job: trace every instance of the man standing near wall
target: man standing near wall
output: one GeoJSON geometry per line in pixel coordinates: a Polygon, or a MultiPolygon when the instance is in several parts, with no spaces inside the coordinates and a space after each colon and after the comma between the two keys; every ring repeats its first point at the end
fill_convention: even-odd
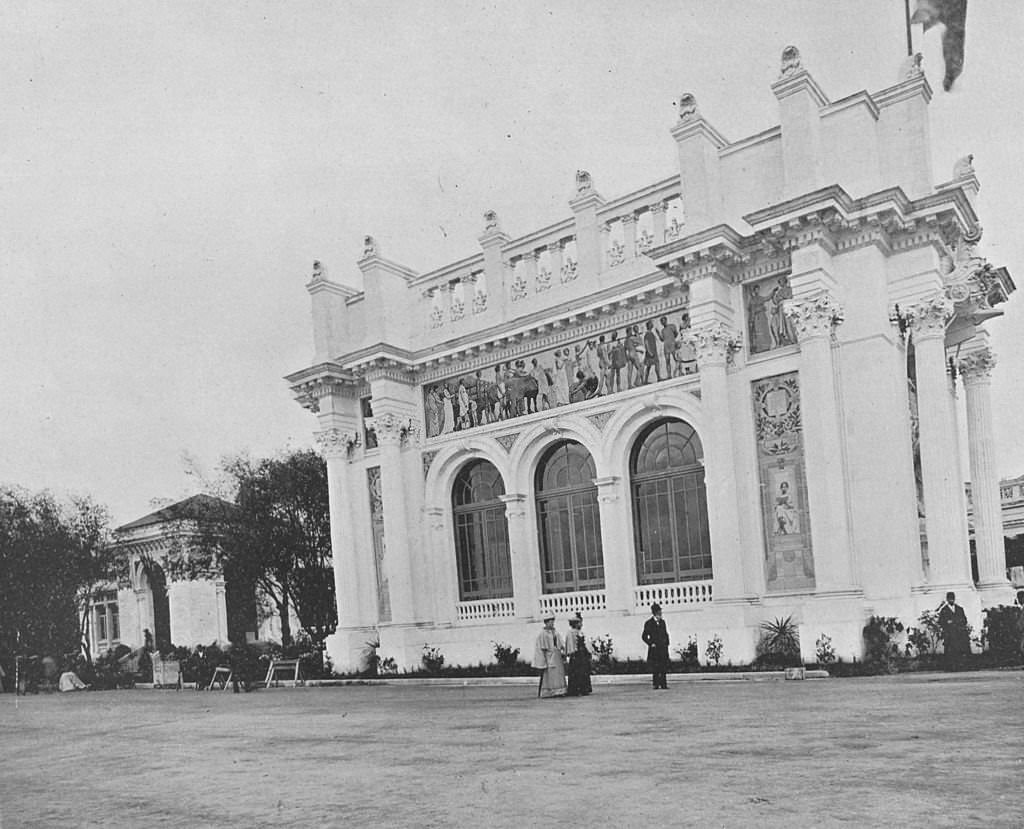
{"type": "Polygon", "coordinates": [[[653,690],[667,689],[667,673],[669,661],[669,636],[665,622],[662,617],[660,604],[654,603],[651,607],[652,616],[645,624],[642,636],[643,641],[648,645],[648,653],[647,660],[652,672],[653,690]]]}

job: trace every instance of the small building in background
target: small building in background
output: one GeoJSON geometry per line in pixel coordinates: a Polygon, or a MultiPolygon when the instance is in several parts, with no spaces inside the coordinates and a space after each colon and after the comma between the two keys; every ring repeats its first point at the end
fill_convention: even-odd
{"type": "Polygon", "coordinates": [[[165,651],[170,645],[191,647],[214,643],[243,642],[280,637],[280,626],[271,609],[261,607],[253,584],[232,578],[216,563],[204,577],[180,577],[181,568],[176,566],[201,544],[209,544],[209,521],[215,512],[233,508],[231,504],[213,496],[198,494],[167,506],[114,529],[116,547],[127,563],[126,580],[96,593],[88,622],[88,640],[94,657],[122,644],[134,649],[148,644],[165,651]]]}

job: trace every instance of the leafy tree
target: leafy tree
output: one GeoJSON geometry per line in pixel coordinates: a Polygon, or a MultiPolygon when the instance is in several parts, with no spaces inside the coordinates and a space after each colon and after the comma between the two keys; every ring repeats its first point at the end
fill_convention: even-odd
{"type": "Polygon", "coordinates": [[[301,450],[277,458],[257,459],[241,456],[224,460],[223,471],[235,492],[233,504],[212,512],[204,523],[204,542],[199,545],[200,553],[181,560],[189,572],[208,568],[211,558],[217,558],[230,577],[256,585],[260,592],[274,603],[281,621],[283,647],[294,643],[289,614],[293,611],[307,637],[322,651],[326,637],[336,630],[337,619],[331,551],[327,474],[325,461],[312,450],[301,450]]]}
{"type": "Polygon", "coordinates": [[[0,651],[9,654],[17,652],[59,655],[84,650],[89,657],[87,641],[89,609],[96,584],[116,578],[117,565],[110,539],[109,516],[106,510],[88,498],[75,498],[66,504],[60,504],[49,491],[33,494],[18,488],[4,487],[0,489],[0,651]]]}

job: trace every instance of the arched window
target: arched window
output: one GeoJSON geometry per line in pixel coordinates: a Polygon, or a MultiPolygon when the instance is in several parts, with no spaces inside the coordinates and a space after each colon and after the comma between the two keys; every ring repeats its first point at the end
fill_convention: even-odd
{"type": "Polygon", "coordinates": [[[701,442],[692,427],[679,420],[666,419],[654,422],[638,437],[631,455],[630,468],[638,580],[640,584],[664,583],[711,578],[712,566],[701,442]]]}
{"type": "Polygon", "coordinates": [[[467,464],[458,474],[454,483],[452,496],[460,596],[461,601],[491,598],[512,597],[513,591],[505,505],[498,497],[505,494],[504,484],[497,469],[490,462],[479,460],[467,464]]]}
{"type": "Polygon", "coordinates": [[[594,463],[589,453],[579,442],[565,441],[552,446],[542,457],[536,473],[535,486],[543,589],[545,593],[599,589],[604,588],[603,552],[594,463]]]}

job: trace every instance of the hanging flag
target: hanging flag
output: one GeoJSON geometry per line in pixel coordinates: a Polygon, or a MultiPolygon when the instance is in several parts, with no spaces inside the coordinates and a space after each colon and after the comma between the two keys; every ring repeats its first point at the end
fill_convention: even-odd
{"type": "Polygon", "coordinates": [[[948,92],[962,71],[964,59],[965,25],[967,0],[917,0],[915,10],[910,22],[923,24],[924,32],[937,23],[944,24],[945,30],[942,39],[945,73],[943,88],[948,92]]]}

